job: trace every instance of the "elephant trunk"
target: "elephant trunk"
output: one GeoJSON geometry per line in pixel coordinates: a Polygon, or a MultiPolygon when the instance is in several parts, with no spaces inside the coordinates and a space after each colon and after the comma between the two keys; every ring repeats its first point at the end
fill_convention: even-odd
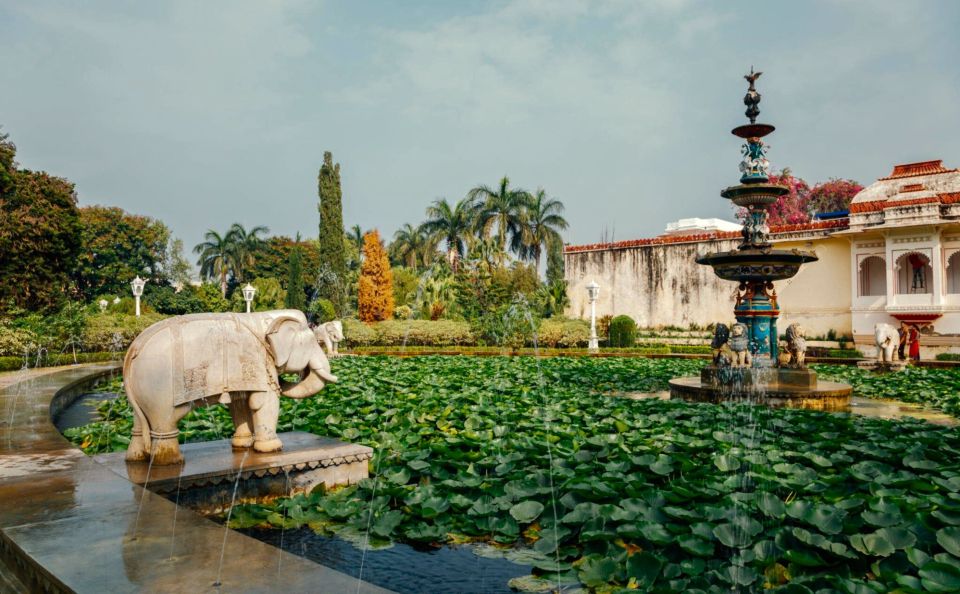
{"type": "Polygon", "coordinates": [[[296,399],[301,399],[309,397],[317,393],[328,383],[335,383],[339,380],[329,370],[329,366],[322,352],[310,359],[308,366],[302,375],[301,381],[291,385],[287,385],[283,386],[281,393],[285,396],[296,399]]]}

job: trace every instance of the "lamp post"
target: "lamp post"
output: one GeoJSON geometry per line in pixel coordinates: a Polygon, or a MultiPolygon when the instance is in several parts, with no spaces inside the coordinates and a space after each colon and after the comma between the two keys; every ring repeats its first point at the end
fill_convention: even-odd
{"type": "Polygon", "coordinates": [[[253,300],[256,290],[257,289],[248,283],[243,287],[242,291],[243,297],[246,303],[246,312],[251,314],[251,304],[253,300]]]}
{"type": "Polygon", "coordinates": [[[590,336],[588,344],[588,350],[594,352],[599,351],[598,338],[596,328],[596,303],[599,293],[599,286],[594,279],[587,286],[588,298],[591,310],[590,336]]]}
{"type": "Polygon", "coordinates": [[[107,311],[106,310],[107,306],[108,308],[109,302],[105,299],[100,299],[98,302],[99,308],[101,312],[107,311]]]}
{"type": "Polygon", "coordinates": [[[132,291],[135,298],[135,313],[138,318],[141,314],[140,299],[142,295],[146,281],[138,276],[131,282],[132,291]]]}

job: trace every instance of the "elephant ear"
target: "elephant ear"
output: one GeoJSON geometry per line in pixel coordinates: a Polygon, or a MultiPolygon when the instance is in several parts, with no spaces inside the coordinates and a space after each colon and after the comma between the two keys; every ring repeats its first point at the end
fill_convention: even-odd
{"type": "Polygon", "coordinates": [[[314,341],[312,331],[303,325],[301,321],[291,316],[281,316],[271,322],[266,333],[266,337],[278,369],[299,370],[305,368],[311,352],[303,343],[303,334],[310,336],[310,342],[314,341]]]}

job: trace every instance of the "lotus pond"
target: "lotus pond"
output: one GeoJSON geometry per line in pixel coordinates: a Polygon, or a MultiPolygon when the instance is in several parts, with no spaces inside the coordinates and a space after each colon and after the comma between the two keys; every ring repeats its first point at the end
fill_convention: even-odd
{"type": "MultiPolygon", "coordinates": [[[[581,587],[592,591],[711,592],[960,592],[960,430],[913,419],[883,420],[838,413],[611,397],[611,393],[664,390],[670,377],[695,374],[703,362],[682,360],[502,357],[352,357],[333,361],[340,382],[309,401],[282,400],[281,430],[305,430],[374,447],[371,477],[355,486],[233,509],[229,525],[246,530],[282,529],[302,537],[304,530],[374,548],[484,543],[475,550],[529,566],[529,576],[510,583],[524,589],[581,587]]],[[[891,398],[935,407],[956,416],[960,413],[960,372],[937,369],[915,369],[880,377],[849,367],[815,366],[823,378],[850,382],[858,396],[891,398]]],[[[131,427],[130,413],[123,398],[98,405],[101,420],[65,432],[89,453],[126,449],[131,427]]],[[[196,410],[181,422],[181,439],[192,441],[228,437],[233,429],[225,407],[196,410]]]]}

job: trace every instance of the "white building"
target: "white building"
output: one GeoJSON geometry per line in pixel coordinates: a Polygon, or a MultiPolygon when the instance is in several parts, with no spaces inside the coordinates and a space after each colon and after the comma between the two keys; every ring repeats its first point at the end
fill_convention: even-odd
{"type": "MultiPolygon", "coordinates": [[[[804,324],[810,336],[823,336],[832,330],[838,335],[853,335],[859,346],[872,346],[875,322],[896,323],[900,320],[921,325],[925,335],[921,340],[923,357],[945,350],[960,350],[960,226],[960,170],[944,168],[939,160],[895,166],[892,173],[859,192],[851,205],[849,217],[771,228],[771,238],[778,248],[813,250],[820,260],[804,266],[796,277],[777,283],[783,328],[795,321],[804,324]]],[[[740,232],[682,220],[655,238],[566,247],[564,253],[570,303],[566,314],[585,318],[589,313],[585,286],[593,279],[601,285],[597,315],[630,315],[643,327],[704,325],[731,321],[736,284],[718,279],[711,268],[695,264],[697,255],[733,249],[740,241],[740,232]]]]}

